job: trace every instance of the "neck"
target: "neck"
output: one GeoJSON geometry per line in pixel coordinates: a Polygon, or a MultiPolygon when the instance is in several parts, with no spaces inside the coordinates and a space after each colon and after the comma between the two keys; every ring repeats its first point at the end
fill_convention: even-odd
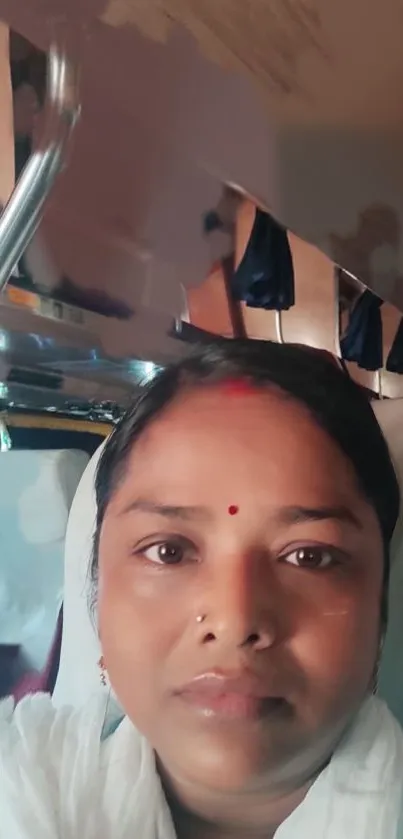
{"type": "Polygon", "coordinates": [[[246,831],[242,828],[234,827],[229,828],[208,823],[189,814],[189,817],[182,814],[174,819],[174,823],[177,839],[274,839],[275,831],[271,827],[266,830],[257,832],[246,831]]]}
{"type": "Polygon", "coordinates": [[[163,774],[164,787],[178,839],[253,839],[272,839],[280,826],[303,801],[314,779],[294,791],[271,799],[266,790],[255,794],[218,795],[206,790],[201,791],[193,789],[188,785],[177,784],[163,774]]]}

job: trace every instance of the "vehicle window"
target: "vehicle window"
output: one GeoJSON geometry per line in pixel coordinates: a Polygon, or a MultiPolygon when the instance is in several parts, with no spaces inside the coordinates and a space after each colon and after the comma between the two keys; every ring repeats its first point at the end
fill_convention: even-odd
{"type": "Polygon", "coordinates": [[[64,553],[65,536],[70,507],[83,472],[91,456],[109,431],[108,427],[96,429],[99,433],[94,433],[90,423],[35,417],[10,417],[5,425],[9,451],[3,444],[0,457],[0,697],[12,693],[19,699],[26,691],[47,689],[46,677],[54,668],[51,653],[60,620],[63,599],[64,553]]]}

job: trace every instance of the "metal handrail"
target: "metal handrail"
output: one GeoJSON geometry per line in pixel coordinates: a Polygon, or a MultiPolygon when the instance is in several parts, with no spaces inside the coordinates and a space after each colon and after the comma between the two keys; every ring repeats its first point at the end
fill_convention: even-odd
{"type": "Polygon", "coordinates": [[[26,249],[41,221],[43,206],[51,191],[54,183],[64,164],[66,147],[80,113],[78,77],[78,68],[58,46],[53,46],[49,52],[47,93],[45,107],[45,126],[40,142],[28,161],[0,218],[0,292],[4,289],[12,272],[26,249]]]}

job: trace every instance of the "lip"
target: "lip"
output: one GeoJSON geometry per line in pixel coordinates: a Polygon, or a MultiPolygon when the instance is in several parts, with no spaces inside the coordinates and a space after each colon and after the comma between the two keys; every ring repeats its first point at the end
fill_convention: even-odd
{"type": "Polygon", "coordinates": [[[260,679],[249,673],[227,674],[220,671],[212,671],[198,676],[178,690],[173,693],[189,706],[205,716],[237,720],[258,720],[284,708],[285,704],[284,698],[275,694],[268,689],[260,679]]]}

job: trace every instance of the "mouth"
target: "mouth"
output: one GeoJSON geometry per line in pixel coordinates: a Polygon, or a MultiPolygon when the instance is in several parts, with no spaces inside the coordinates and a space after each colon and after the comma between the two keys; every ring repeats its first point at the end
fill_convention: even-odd
{"type": "Polygon", "coordinates": [[[283,697],[270,694],[255,678],[247,675],[227,676],[218,672],[212,672],[201,675],[174,693],[186,705],[205,717],[220,718],[228,720],[251,721],[258,720],[278,713],[285,710],[288,704],[283,697]]]}

